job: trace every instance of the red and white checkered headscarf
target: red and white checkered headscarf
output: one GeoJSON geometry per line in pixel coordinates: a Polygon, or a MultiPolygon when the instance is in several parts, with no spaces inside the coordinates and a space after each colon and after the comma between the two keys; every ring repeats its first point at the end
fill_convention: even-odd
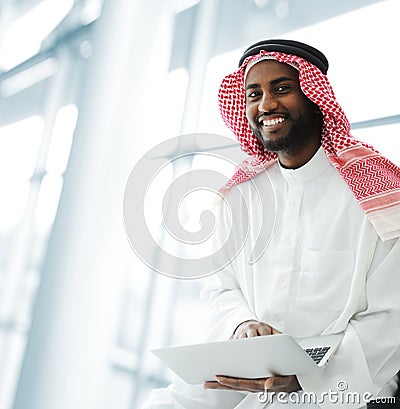
{"type": "Polygon", "coordinates": [[[302,91],[311,101],[318,105],[323,115],[322,146],[331,162],[348,185],[380,237],[384,240],[400,236],[400,169],[371,146],[354,138],[350,133],[350,124],[343,110],[336,100],[333,90],[326,76],[314,65],[299,56],[277,52],[260,51],[260,53],[246,58],[238,70],[224,78],[219,89],[219,105],[221,114],[225,123],[235,134],[244,152],[252,156],[255,160],[243,162],[230,180],[221,191],[225,191],[255,176],[277,160],[276,154],[266,150],[251,129],[245,114],[245,92],[244,77],[247,64],[256,62],[263,59],[273,59],[279,62],[288,64],[296,68],[299,72],[299,80],[302,91]]]}

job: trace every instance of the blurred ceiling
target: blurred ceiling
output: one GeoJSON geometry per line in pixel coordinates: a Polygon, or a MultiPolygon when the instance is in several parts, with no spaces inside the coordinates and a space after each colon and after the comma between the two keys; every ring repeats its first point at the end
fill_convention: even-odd
{"type": "MultiPolygon", "coordinates": [[[[219,22],[216,34],[216,38],[211,51],[211,57],[243,47],[247,47],[251,43],[264,38],[278,37],[284,34],[352,11],[385,0],[317,0],[220,0],[215,11],[218,15],[219,22]]],[[[201,2],[181,12],[176,15],[173,48],[170,65],[170,69],[188,67],[193,38],[191,34],[198,18],[201,2]]]]}

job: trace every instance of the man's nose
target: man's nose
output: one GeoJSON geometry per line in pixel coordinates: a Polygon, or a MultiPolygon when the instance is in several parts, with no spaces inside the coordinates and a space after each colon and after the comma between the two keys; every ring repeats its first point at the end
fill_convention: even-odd
{"type": "Polygon", "coordinates": [[[277,100],[272,94],[268,93],[264,93],[260,101],[258,108],[260,112],[268,112],[273,110],[277,108],[278,104],[277,100]]]}

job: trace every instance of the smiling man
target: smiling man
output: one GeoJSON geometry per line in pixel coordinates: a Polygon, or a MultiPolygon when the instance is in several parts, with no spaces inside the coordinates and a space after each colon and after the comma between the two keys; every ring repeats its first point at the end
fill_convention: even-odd
{"type": "MultiPolygon", "coordinates": [[[[240,61],[238,70],[223,79],[219,93],[220,112],[225,123],[235,134],[243,150],[253,158],[239,168],[223,190],[226,195],[234,195],[239,189],[250,210],[251,226],[243,251],[223,270],[209,279],[202,296],[215,323],[209,339],[219,340],[285,333],[297,337],[341,333],[343,341],[327,366],[317,373],[254,379],[242,379],[220,376],[204,384],[204,390],[177,383],[167,390],[155,391],[144,408],[182,409],[213,408],[321,408],[338,407],[359,408],[365,405],[364,401],[347,404],[335,402],[326,398],[318,402],[306,403],[259,402],[257,393],[266,390],[301,396],[306,392],[315,394],[317,400],[330,391],[337,391],[338,382],[344,382],[349,393],[361,396],[392,396],[396,393],[400,366],[400,275],[397,268],[400,262],[400,169],[368,145],[354,139],[351,134],[348,120],[336,99],[327,78],[328,61],[320,51],[301,42],[285,40],[268,40],[254,44],[246,50],[240,61]],[[275,227],[266,252],[253,264],[249,264],[249,256],[257,238],[256,227],[262,215],[252,208],[253,198],[249,180],[256,180],[261,172],[267,172],[272,185],[276,211],[275,227]]],[[[258,194],[266,204],[271,193],[260,184],[258,194]]],[[[226,210],[221,207],[219,216],[224,220],[226,210]]]]}
{"type": "Polygon", "coordinates": [[[308,162],[320,146],[321,142],[322,118],[319,108],[306,97],[301,90],[298,78],[298,72],[291,66],[271,60],[264,60],[250,67],[246,73],[245,85],[246,97],[246,116],[251,128],[266,150],[277,153],[281,164],[288,168],[297,168],[308,162]]]}

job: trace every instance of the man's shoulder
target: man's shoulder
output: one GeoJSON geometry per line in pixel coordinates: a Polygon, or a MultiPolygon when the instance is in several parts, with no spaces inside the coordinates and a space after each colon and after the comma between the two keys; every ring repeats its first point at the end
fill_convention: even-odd
{"type": "Polygon", "coordinates": [[[223,197],[229,201],[231,200],[235,202],[241,199],[251,199],[263,197],[267,195],[273,195],[273,185],[277,182],[281,182],[283,178],[276,162],[270,166],[262,170],[258,170],[258,173],[254,176],[232,187],[228,190],[224,192],[223,197]]]}

